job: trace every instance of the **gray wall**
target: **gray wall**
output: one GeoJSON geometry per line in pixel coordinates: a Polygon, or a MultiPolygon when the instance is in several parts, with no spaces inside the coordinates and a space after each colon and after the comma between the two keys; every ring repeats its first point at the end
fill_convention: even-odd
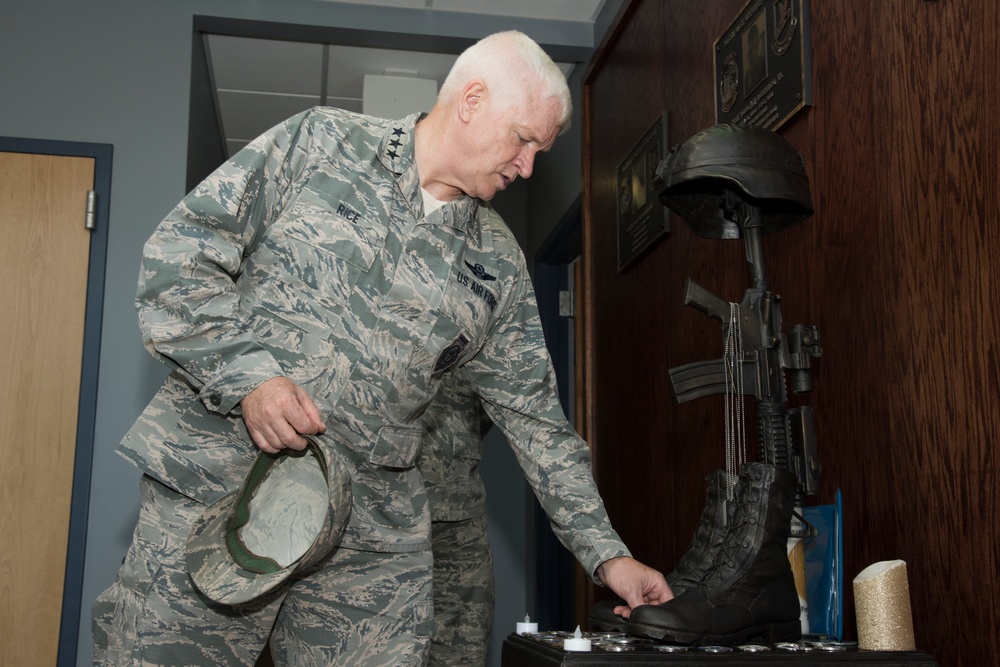
{"type": "MultiPolygon", "coordinates": [[[[112,144],[114,157],[99,385],[78,664],[90,664],[89,604],[112,581],[128,544],[137,513],[137,471],[114,454],[114,447],[156,390],[166,371],[142,349],[132,303],[142,245],[157,223],[184,194],[188,126],[192,17],[196,14],[281,22],[477,38],[501,29],[520,28],[542,43],[592,48],[596,42],[590,25],[537,22],[504,23],[457,14],[436,15],[420,10],[374,10],[331,2],[287,0],[172,0],[165,2],[126,0],[4,2],[0,32],[0,136],[112,144]]],[[[531,190],[508,203],[515,213],[505,212],[524,243],[538,245],[580,191],[579,113],[571,132],[561,138],[552,154],[540,157],[531,190]]],[[[525,611],[525,534],[525,501],[519,485],[510,482],[520,474],[502,443],[488,445],[489,483],[515,488],[513,501],[493,504],[515,507],[495,519],[491,538],[497,554],[498,577],[507,607],[498,610],[494,635],[505,636],[525,611]]]]}

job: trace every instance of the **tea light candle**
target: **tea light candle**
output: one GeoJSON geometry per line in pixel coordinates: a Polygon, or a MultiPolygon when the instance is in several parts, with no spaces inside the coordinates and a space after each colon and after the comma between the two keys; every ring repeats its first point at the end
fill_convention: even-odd
{"type": "Polygon", "coordinates": [[[592,641],[588,638],[583,638],[579,626],[577,626],[573,637],[564,640],[564,650],[576,652],[588,652],[592,650],[592,641]]]}
{"type": "Polygon", "coordinates": [[[516,625],[516,634],[521,635],[529,634],[538,632],[538,624],[530,621],[530,616],[526,614],[523,622],[518,622],[516,625]]]}

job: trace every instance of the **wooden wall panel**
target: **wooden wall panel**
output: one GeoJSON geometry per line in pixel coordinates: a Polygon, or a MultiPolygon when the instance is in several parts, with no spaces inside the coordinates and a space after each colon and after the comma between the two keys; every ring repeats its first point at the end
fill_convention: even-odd
{"type": "Polygon", "coordinates": [[[998,525],[995,504],[999,498],[994,451],[998,429],[996,360],[990,370],[985,353],[996,349],[997,300],[995,282],[1000,272],[997,208],[987,209],[988,183],[999,174],[997,154],[983,141],[998,122],[985,104],[997,63],[997,3],[954,2],[951,7],[924,2],[901,7],[898,16],[877,15],[880,47],[909,66],[880,72],[879,85],[885,91],[884,103],[872,111],[877,125],[895,128],[894,134],[878,144],[879,162],[887,167],[878,171],[882,244],[896,261],[887,280],[887,312],[897,324],[888,357],[887,401],[892,405],[889,436],[894,456],[898,550],[917,559],[916,576],[933,583],[913,591],[913,603],[925,611],[921,631],[946,633],[948,643],[977,645],[989,634],[995,652],[998,640],[996,604],[974,604],[976,599],[997,599],[998,585],[997,564],[998,525]],[[953,620],[941,628],[941,601],[950,600],[953,620]]]}
{"type": "MultiPolygon", "coordinates": [[[[771,289],[781,294],[785,325],[816,324],[822,333],[824,356],[815,362],[815,392],[793,400],[814,406],[822,471],[820,503],[831,503],[837,488],[844,492],[846,632],[856,636],[850,579],[878,560],[902,558],[908,565],[917,644],[946,664],[988,664],[997,652],[1000,545],[1000,481],[997,470],[1000,298],[1000,210],[996,68],[1000,14],[997,4],[962,0],[846,0],[811,3],[814,103],[778,131],[803,153],[813,189],[815,216],[763,241],[771,289]]],[[[585,84],[585,210],[584,259],[587,287],[587,426],[597,479],[613,521],[638,558],[667,572],[686,547],[704,501],[704,475],[724,464],[721,397],[676,404],[666,373],[672,366],[722,356],[718,325],[680,302],[684,280],[690,277],[727,300],[738,301],[749,280],[741,242],[697,238],[675,217],[671,234],[623,272],[616,270],[615,169],[663,108],[669,109],[672,144],[714,123],[711,45],[744,6],[744,0],[647,0],[633,2],[591,66],[585,84]]]]}

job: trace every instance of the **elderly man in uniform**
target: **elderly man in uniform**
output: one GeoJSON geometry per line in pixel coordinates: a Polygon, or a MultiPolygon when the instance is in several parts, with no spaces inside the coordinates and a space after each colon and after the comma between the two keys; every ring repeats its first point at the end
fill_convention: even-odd
{"type": "Polygon", "coordinates": [[[446,374],[459,368],[520,457],[533,486],[557,501],[547,507],[554,528],[595,581],[608,586],[631,606],[663,603],[673,595],[661,574],[634,560],[611,526],[590,474],[587,447],[567,422],[559,403],[524,257],[512,234],[486,202],[515,179],[530,177],[536,153],[550,148],[571,114],[566,80],[538,45],[519,33],[499,33],[481,40],[458,58],[429,114],[390,122],[324,107],[302,112],[256,139],[189,193],[157,228],[145,247],[136,304],[145,345],[174,370],[118,448],[142,470],[140,518],[117,580],[94,604],[95,663],[105,665],[252,664],[269,638],[275,664],[416,665],[427,660],[432,625],[430,515],[422,480],[414,464],[423,434],[419,420],[446,374]],[[350,474],[354,504],[340,543],[325,559],[265,597],[237,606],[218,604],[195,588],[185,558],[186,536],[208,505],[239,490],[257,454],[303,449],[318,441],[350,474]]]}

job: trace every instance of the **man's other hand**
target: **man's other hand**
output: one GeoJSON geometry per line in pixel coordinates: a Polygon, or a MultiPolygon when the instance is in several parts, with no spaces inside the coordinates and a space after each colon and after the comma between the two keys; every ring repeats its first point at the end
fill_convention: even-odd
{"type": "Polygon", "coordinates": [[[264,452],[276,453],[285,448],[301,450],[308,446],[303,434],[319,434],[324,432],[325,428],[318,409],[312,399],[302,388],[286,377],[275,377],[264,382],[242,399],[240,403],[245,424],[256,445],[264,452]]]}

